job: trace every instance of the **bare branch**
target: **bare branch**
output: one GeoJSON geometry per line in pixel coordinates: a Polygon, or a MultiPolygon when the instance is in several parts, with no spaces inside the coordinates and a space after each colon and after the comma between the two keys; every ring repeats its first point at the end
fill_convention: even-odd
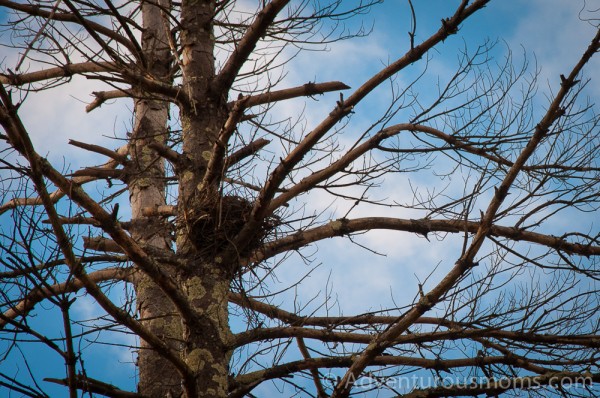
{"type": "Polygon", "coordinates": [[[289,2],[289,0],[272,0],[258,13],[254,21],[248,28],[220,72],[216,77],[213,84],[215,92],[225,92],[229,90],[237,74],[242,67],[269,26],[275,19],[279,13],[289,2]]]}
{"type": "MultiPolygon", "coordinates": [[[[94,73],[114,72],[117,70],[117,66],[111,62],[81,62],[83,63],[67,64],[62,66],[21,74],[8,73],[10,74],[0,74],[0,83],[15,86],[19,86],[51,79],[70,77],[77,74],[94,73]]],[[[0,0],[1,2],[5,0],[0,0]]]]}
{"type": "Polygon", "coordinates": [[[43,380],[65,386],[70,382],[74,382],[77,389],[83,391],[101,395],[113,398],[144,398],[144,396],[140,394],[121,390],[111,384],[106,383],[78,374],[74,380],[47,378],[43,380]]]}
{"type": "Polygon", "coordinates": [[[177,211],[175,207],[166,205],[164,206],[152,207],[148,207],[142,208],[142,214],[147,217],[158,216],[173,216],[177,215],[177,211]]]}
{"type": "Polygon", "coordinates": [[[403,332],[422,315],[433,307],[440,299],[474,264],[474,259],[491,230],[494,218],[517,176],[549,130],[552,124],[564,114],[559,111],[562,102],[572,87],[575,80],[584,66],[597,51],[600,40],[600,31],[599,29],[591,44],[571,72],[561,85],[560,89],[555,96],[546,113],[537,126],[533,135],[503,179],[481,220],[479,227],[469,246],[463,253],[447,276],[428,293],[424,295],[418,303],[402,316],[400,321],[383,333],[377,336],[374,340],[353,363],[338,384],[331,398],[347,397],[350,392],[353,383],[365,367],[390,344],[392,340],[403,332]]]}
{"type": "Polygon", "coordinates": [[[105,91],[98,91],[91,93],[94,95],[95,99],[90,103],[85,108],[88,113],[101,106],[108,100],[112,99],[132,97],[134,93],[129,89],[115,89],[117,90],[105,91]]]}
{"type": "Polygon", "coordinates": [[[270,141],[263,138],[251,142],[247,145],[241,148],[230,155],[226,158],[225,163],[225,168],[228,168],[236,164],[247,157],[251,156],[259,151],[264,147],[270,143],[270,141]]]}
{"type": "MultiPolygon", "coordinates": [[[[53,20],[76,23],[80,23],[81,21],[77,16],[71,13],[47,11],[38,6],[14,2],[6,0],[0,0],[0,6],[22,12],[31,15],[46,18],[53,20]]],[[[96,22],[85,20],[86,25],[100,34],[123,45],[135,54],[136,48],[134,44],[111,28],[106,27],[96,22]]],[[[1,75],[0,77],[0,82],[6,84],[7,82],[1,80],[1,75]]]]}
{"type": "MultiPolygon", "coordinates": [[[[266,244],[263,248],[257,249],[247,262],[261,261],[283,252],[291,250],[296,250],[311,243],[334,237],[338,237],[364,231],[382,229],[410,232],[426,237],[431,233],[441,232],[460,233],[468,232],[473,234],[477,232],[481,226],[481,222],[458,220],[410,219],[403,219],[380,217],[368,217],[357,219],[340,219],[329,222],[325,225],[302,231],[297,232],[291,235],[266,244]]],[[[492,225],[488,235],[506,238],[515,241],[525,241],[541,245],[570,254],[574,254],[586,256],[600,256],[600,246],[589,244],[573,243],[559,237],[533,232],[512,227],[492,225]]]]}
{"type": "MultiPolygon", "coordinates": [[[[42,205],[42,201],[38,196],[33,198],[14,198],[0,206],[0,215],[9,210],[21,206],[35,206],[42,205]]],[[[76,185],[80,185],[97,180],[97,178],[93,176],[83,176],[79,177],[74,177],[71,181],[76,185]]],[[[119,161],[111,160],[95,169],[97,170],[102,169],[107,170],[108,173],[119,165],[119,161]]],[[[65,196],[65,192],[59,189],[50,194],[50,200],[54,203],[58,202],[61,198],[65,196]]],[[[116,154],[117,157],[127,156],[128,146],[126,145],[117,149],[116,154]]]]}
{"type": "Polygon", "coordinates": [[[247,108],[259,105],[272,103],[293,98],[322,94],[326,92],[336,91],[350,89],[350,87],[343,83],[338,81],[331,81],[333,82],[315,83],[310,82],[301,86],[284,89],[250,96],[244,104],[247,108]]]}
{"type": "MultiPolygon", "coordinates": [[[[25,316],[39,303],[51,297],[58,296],[66,293],[75,292],[85,288],[85,284],[80,280],[76,279],[54,285],[45,287],[39,287],[29,292],[24,299],[3,313],[3,317],[0,321],[0,329],[7,325],[7,320],[25,316]]],[[[87,279],[96,284],[109,281],[129,281],[134,275],[134,270],[131,268],[108,268],[87,274],[87,279]]]]}
{"type": "MultiPolygon", "coordinates": [[[[345,116],[368,94],[387,79],[418,60],[433,47],[458,30],[458,26],[471,15],[486,5],[489,0],[477,0],[465,9],[461,9],[451,18],[432,36],[412,49],[402,57],[376,74],[355,91],[350,97],[342,101],[338,101],[337,107],[290,152],[277,166],[270,175],[259,195],[249,220],[236,239],[236,247],[244,247],[252,235],[257,223],[265,217],[272,209],[271,201],[281,184],[291,171],[326,133],[345,116]]],[[[236,255],[233,249],[229,254],[232,258],[236,255]]]]}
{"type": "Polygon", "coordinates": [[[86,150],[102,154],[113,159],[121,164],[125,165],[127,162],[127,156],[118,153],[118,149],[117,151],[110,150],[106,148],[97,145],[89,144],[74,140],[69,140],[69,144],[86,150]]]}

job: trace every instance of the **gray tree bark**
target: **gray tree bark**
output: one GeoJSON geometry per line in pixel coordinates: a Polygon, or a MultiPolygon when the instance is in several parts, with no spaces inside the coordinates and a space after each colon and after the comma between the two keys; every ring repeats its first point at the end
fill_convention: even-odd
{"type": "MultiPolygon", "coordinates": [[[[211,243],[193,234],[193,219],[198,216],[197,209],[215,210],[220,205],[216,187],[200,191],[199,186],[213,145],[226,118],[226,98],[211,90],[210,83],[215,76],[214,61],[214,41],[212,22],[215,10],[215,1],[184,1],[182,5],[181,26],[183,88],[190,99],[203,99],[180,107],[183,133],[182,169],[179,174],[179,204],[180,222],[176,231],[177,253],[181,266],[168,271],[197,312],[193,317],[198,321],[193,324],[182,322],[181,317],[169,315],[175,313],[175,309],[156,285],[146,277],[140,277],[136,285],[136,291],[140,315],[146,325],[152,332],[168,341],[195,373],[195,386],[187,386],[188,392],[195,389],[197,396],[226,397],[229,358],[228,293],[231,275],[223,265],[216,263],[211,250],[203,251],[197,248],[211,243]]],[[[142,243],[168,250],[170,244],[167,229],[154,218],[146,218],[141,215],[142,208],[165,205],[164,167],[154,151],[148,145],[153,142],[165,143],[168,108],[165,102],[141,99],[136,101],[136,122],[130,154],[136,170],[130,183],[131,201],[135,228],[131,234],[142,243]]],[[[143,341],[138,361],[139,373],[139,392],[150,397],[178,396],[181,392],[181,377],[171,363],[145,347],[143,341]]],[[[153,74],[167,78],[169,63],[168,37],[160,8],[144,2],[143,14],[146,31],[143,37],[143,46],[153,74]]],[[[171,266],[163,264],[165,270],[171,266]]]]}
{"type": "MultiPolygon", "coordinates": [[[[128,181],[132,215],[131,236],[142,245],[161,250],[171,250],[172,241],[169,230],[160,217],[145,217],[142,213],[143,209],[165,205],[165,168],[164,161],[149,145],[153,143],[166,144],[169,102],[144,97],[144,92],[140,88],[136,93],[140,97],[134,100],[134,126],[129,145],[130,164],[128,168],[128,181]]],[[[135,289],[138,313],[143,324],[157,336],[164,340],[175,351],[179,350],[181,335],[181,321],[172,302],[167,299],[159,287],[144,272],[139,272],[136,277],[135,289]]],[[[142,35],[142,44],[148,70],[155,76],[168,80],[171,56],[168,41],[168,33],[160,6],[168,7],[167,1],[162,0],[158,6],[151,2],[142,2],[142,15],[144,31],[142,35]]],[[[139,372],[138,392],[149,397],[164,397],[168,395],[179,396],[181,392],[181,378],[177,371],[168,360],[151,349],[142,339],[137,361],[139,372]]],[[[163,269],[171,276],[176,272],[166,264],[162,264],[163,269]]]]}

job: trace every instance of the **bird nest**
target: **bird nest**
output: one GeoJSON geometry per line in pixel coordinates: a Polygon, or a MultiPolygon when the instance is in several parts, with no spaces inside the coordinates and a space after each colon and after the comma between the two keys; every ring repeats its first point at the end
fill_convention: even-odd
{"type": "MultiPolygon", "coordinates": [[[[242,197],[230,195],[231,196],[219,196],[215,198],[198,198],[188,205],[184,213],[190,241],[201,255],[210,255],[215,256],[230,245],[248,220],[253,206],[251,202],[242,197]]],[[[238,253],[243,256],[261,245],[264,240],[275,228],[275,219],[266,219],[256,229],[251,239],[244,248],[238,248],[238,253]]]]}

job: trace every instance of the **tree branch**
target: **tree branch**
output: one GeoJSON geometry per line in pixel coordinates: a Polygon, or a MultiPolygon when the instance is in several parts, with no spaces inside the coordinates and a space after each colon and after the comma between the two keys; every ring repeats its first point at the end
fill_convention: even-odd
{"type": "MultiPolygon", "coordinates": [[[[8,8],[28,14],[33,16],[37,16],[53,20],[80,24],[81,22],[79,17],[71,13],[45,11],[39,6],[13,2],[6,0],[0,0],[0,6],[8,8]]],[[[123,45],[133,53],[135,54],[137,51],[136,47],[133,43],[123,36],[119,34],[111,27],[109,28],[85,18],[85,22],[88,27],[96,32],[101,34],[123,45]]],[[[2,81],[0,76],[0,83],[7,83],[2,81]]]]}
{"type": "MultiPolygon", "coordinates": [[[[449,327],[449,330],[441,331],[405,334],[395,338],[391,345],[427,343],[439,341],[472,340],[485,337],[515,342],[522,344],[526,343],[538,345],[546,344],[569,345],[590,348],[600,348],[600,335],[582,335],[578,336],[541,334],[506,330],[501,330],[497,327],[486,327],[482,325],[478,327],[458,326],[453,322],[446,324],[442,320],[423,317],[414,323],[419,324],[431,324],[449,327]]],[[[307,328],[311,321],[310,316],[304,326],[293,326],[266,328],[258,328],[236,334],[234,346],[235,348],[259,341],[265,340],[295,338],[308,338],[325,342],[353,343],[366,344],[372,341],[373,336],[367,333],[363,333],[340,331],[334,331],[335,327],[344,326],[335,323],[335,319],[330,319],[327,325],[322,325],[325,329],[307,328]]],[[[379,317],[383,324],[392,324],[397,321],[398,317],[379,317]]],[[[352,322],[351,326],[361,324],[352,322]]],[[[349,316],[348,321],[353,319],[349,316]]]]}
{"type": "MultiPolygon", "coordinates": [[[[145,398],[145,396],[140,394],[126,391],[118,389],[116,386],[82,375],[77,375],[74,381],[76,389],[113,398],[145,398]]],[[[69,380],[64,379],[46,378],[43,380],[45,381],[62,385],[68,385],[69,380]]]]}
{"type": "Polygon", "coordinates": [[[247,157],[252,155],[258,152],[264,147],[270,143],[270,140],[261,138],[251,142],[247,145],[241,148],[230,155],[225,159],[225,167],[226,169],[236,164],[247,157]]]}
{"type": "Polygon", "coordinates": [[[347,99],[338,101],[336,108],[291,151],[275,168],[268,178],[256,201],[250,217],[236,238],[230,250],[223,257],[225,262],[237,257],[237,249],[245,247],[246,243],[251,239],[258,224],[273,208],[271,204],[272,199],[286,177],[293,169],[325,134],[344,117],[364,98],[378,86],[396,73],[418,60],[432,48],[444,40],[450,35],[455,33],[459,25],[471,15],[486,5],[490,0],[476,0],[468,7],[464,9],[460,7],[453,17],[446,21],[445,25],[429,38],[413,48],[402,57],[373,76],[362,85],[347,99]]]}
{"type": "MultiPolygon", "coordinates": [[[[61,66],[23,74],[16,74],[12,73],[8,74],[0,74],[0,83],[15,86],[21,86],[27,84],[55,78],[69,77],[76,74],[91,73],[116,72],[118,69],[115,63],[111,62],[81,62],[83,63],[68,64],[61,66]]],[[[5,0],[0,0],[0,5],[3,1],[5,0]]]]}
{"type": "Polygon", "coordinates": [[[70,139],[68,143],[71,145],[90,151],[98,153],[108,157],[118,162],[123,165],[127,164],[128,159],[127,155],[123,154],[119,154],[118,150],[114,151],[98,145],[90,144],[70,139]]]}
{"type": "Polygon", "coordinates": [[[85,109],[88,113],[99,107],[104,104],[105,101],[112,99],[132,97],[134,92],[130,89],[115,89],[117,90],[103,91],[98,91],[91,93],[96,97],[93,101],[87,105],[85,109]]]}
{"type": "Polygon", "coordinates": [[[270,25],[279,13],[289,2],[289,0],[271,0],[257,15],[254,21],[247,29],[244,35],[237,44],[235,49],[228,59],[220,72],[215,78],[213,84],[214,92],[219,93],[226,93],[230,88],[239,71],[246,61],[258,42],[264,35],[270,25]]]}
{"type": "Polygon", "coordinates": [[[84,249],[97,251],[119,253],[124,253],[123,249],[113,240],[102,237],[93,237],[89,238],[87,237],[83,237],[83,245],[84,249]]]}
{"type": "Polygon", "coordinates": [[[225,163],[225,154],[230,137],[232,136],[240,120],[243,115],[245,99],[242,97],[235,102],[226,121],[213,145],[212,151],[199,190],[201,192],[207,189],[212,189],[218,182],[219,177],[223,174],[223,170],[225,163]]]}
{"type": "MultiPolygon", "coordinates": [[[[310,82],[301,86],[294,87],[255,95],[249,96],[245,103],[246,108],[280,101],[305,96],[311,96],[325,93],[326,92],[336,91],[350,89],[350,87],[343,83],[338,81],[330,81],[332,82],[316,83],[310,82]]],[[[232,102],[229,106],[233,106],[232,102]]]]}
{"type": "MultiPolygon", "coordinates": [[[[290,250],[296,250],[311,243],[334,237],[339,237],[358,232],[381,229],[401,231],[415,233],[427,237],[428,234],[438,232],[461,233],[467,232],[475,234],[481,226],[481,222],[458,220],[413,219],[404,219],[381,217],[365,217],[367,218],[349,219],[342,218],[314,228],[298,232],[266,244],[261,248],[257,249],[248,259],[243,260],[246,264],[260,261],[290,250]]],[[[571,255],[575,254],[585,256],[600,256],[600,246],[569,242],[560,237],[533,232],[505,226],[491,225],[489,235],[506,238],[516,241],[525,241],[545,246],[571,255]]]]}
{"type": "MultiPolygon", "coordinates": [[[[598,50],[598,44],[600,40],[600,29],[592,41],[592,42],[579,61],[572,70],[568,77],[564,79],[560,89],[554,98],[546,113],[537,126],[533,135],[505,176],[490,202],[477,231],[471,242],[450,271],[430,292],[424,295],[419,302],[403,315],[399,321],[383,333],[377,336],[373,341],[353,363],[335,388],[331,398],[346,398],[349,394],[354,381],[373,358],[381,354],[390,343],[427,311],[433,307],[443,296],[473,265],[476,256],[490,232],[495,215],[503,202],[517,176],[556,120],[564,114],[560,112],[560,105],[571,89],[577,76],[585,65],[598,50]]],[[[478,3],[474,2],[470,8],[478,3]]]]}
{"type": "MultiPolygon", "coordinates": [[[[42,201],[38,196],[33,198],[15,198],[5,203],[0,206],[0,215],[9,210],[21,206],[34,206],[41,205],[42,201]]],[[[85,183],[97,180],[97,178],[89,176],[83,176],[81,177],[74,177],[71,181],[76,185],[81,185],[85,183]]],[[[55,203],[62,198],[66,193],[59,189],[49,194],[52,203],[55,203]]],[[[95,169],[115,169],[120,163],[114,160],[111,160],[95,169]]],[[[125,156],[128,152],[128,145],[124,145],[116,151],[117,156],[125,156]]]]}
{"type": "MultiPolygon", "coordinates": [[[[270,368],[237,376],[233,384],[235,389],[230,392],[230,397],[240,397],[252,390],[255,386],[264,381],[284,377],[297,372],[305,370],[327,368],[340,368],[347,367],[354,361],[355,355],[342,357],[305,359],[274,366],[270,368]]],[[[452,359],[445,360],[385,355],[375,357],[369,366],[408,366],[427,369],[448,371],[453,368],[472,367],[481,365],[504,364],[513,365],[513,359],[503,356],[494,356],[452,359]]],[[[583,375],[576,373],[570,373],[562,372],[553,375],[567,374],[571,377],[583,375]]],[[[548,380],[547,383],[540,383],[546,385],[549,381],[544,374],[539,380],[548,380]]],[[[600,374],[591,376],[595,380],[597,376],[600,380],[600,374]]],[[[410,395],[416,397],[422,397],[419,395],[410,395]]],[[[523,378],[515,378],[518,380],[523,378]]]]}
{"type": "MultiPolygon", "coordinates": [[[[7,320],[25,316],[40,302],[50,297],[54,297],[63,294],[77,292],[85,287],[84,283],[78,279],[71,279],[69,281],[53,285],[42,285],[32,290],[19,302],[3,313],[3,317],[0,321],[0,329],[4,328],[7,324],[7,320]]],[[[135,270],[130,267],[125,268],[109,268],[97,271],[87,274],[88,280],[96,284],[107,281],[128,281],[134,276],[135,270]]]]}
{"type": "MultiPolygon", "coordinates": [[[[88,196],[83,189],[54,169],[47,160],[40,157],[34,150],[28,136],[25,128],[22,124],[4,88],[0,85],[0,92],[3,105],[0,109],[0,122],[4,126],[15,149],[22,153],[29,161],[32,166],[38,168],[41,173],[52,182],[73,201],[87,210],[95,219],[99,221],[102,228],[124,251],[130,259],[138,265],[161,289],[173,302],[180,312],[182,317],[193,326],[197,319],[195,310],[175,283],[160,267],[119,225],[112,215],[104,210],[98,203],[88,196]]],[[[44,205],[49,215],[56,210],[50,205],[54,202],[50,201],[44,205]]],[[[187,372],[186,368],[179,358],[180,363],[175,365],[182,371],[187,372]]],[[[107,301],[102,307],[114,306],[111,301],[107,301]]],[[[114,314],[119,314],[120,308],[114,308],[114,314]]],[[[85,286],[90,289],[95,289],[95,285],[85,286]]],[[[130,326],[130,322],[126,321],[126,325],[130,326]]],[[[75,258],[70,263],[75,264],[75,258]]],[[[68,243],[68,238],[64,238],[68,243]]]]}
{"type": "MultiPolygon", "coordinates": [[[[42,264],[30,267],[15,269],[11,271],[0,272],[0,280],[7,279],[39,272],[39,271],[52,268],[61,265],[65,265],[65,259],[58,259],[52,261],[46,262],[42,264]]],[[[126,256],[106,255],[99,255],[95,256],[90,256],[80,257],[79,260],[82,264],[100,262],[127,262],[128,260],[126,256]]]]}

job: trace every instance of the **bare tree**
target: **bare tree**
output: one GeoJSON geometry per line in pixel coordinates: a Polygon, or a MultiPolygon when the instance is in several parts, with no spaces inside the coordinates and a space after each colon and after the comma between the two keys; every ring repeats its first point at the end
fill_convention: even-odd
{"type": "Polygon", "coordinates": [[[43,397],[48,385],[65,387],[70,396],[148,397],[253,396],[267,384],[304,396],[341,397],[375,390],[410,397],[529,395],[596,396],[600,380],[598,298],[599,223],[559,222],[592,216],[600,204],[599,119],[593,103],[579,99],[589,81],[582,72],[599,48],[599,29],[586,50],[561,76],[552,76],[550,98],[536,96],[536,71],[511,59],[498,60],[490,42],[462,53],[455,73],[432,84],[426,71],[432,52],[485,7],[489,0],[463,0],[424,40],[416,32],[417,14],[409,0],[410,31],[404,44],[405,52],[354,89],[339,81],[318,82],[308,75],[304,85],[285,88],[285,71],[299,52],[325,49],[328,44],[369,34],[369,27],[355,22],[378,1],[207,1],[201,0],[134,2],[60,0],[28,2],[0,0],[4,21],[3,47],[18,56],[4,60],[0,83],[0,123],[3,127],[1,220],[2,310],[0,317],[3,359],[16,365],[0,374],[0,386],[18,396],[43,397]],[[347,315],[329,290],[313,298],[297,293],[321,259],[313,248],[336,236],[370,250],[362,236],[378,230],[392,231],[400,240],[425,239],[432,249],[454,253],[441,264],[423,264],[428,280],[414,280],[414,296],[395,293],[396,306],[347,315]],[[34,146],[21,105],[44,92],[68,85],[81,76],[104,85],[87,107],[88,112],[133,100],[130,132],[114,134],[115,149],[73,139],[72,147],[109,160],[72,171],[44,148],[34,146]],[[94,377],[96,364],[86,360],[86,346],[121,343],[137,356],[137,393],[94,377]],[[282,102],[300,100],[330,92],[320,102],[328,108],[323,119],[283,113],[282,102]],[[390,101],[365,127],[355,122],[364,100],[376,89],[386,91],[390,101]],[[30,346],[49,348],[65,367],[33,369],[38,358],[30,346]],[[102,313],[98,318],[80,319],[72,309],[89,296],[102,313]],[[407,85],[393,79],[413,65],[423,65],[422,73],[407,85]],[[430,374],[437,378],[437,384],[403,386],[397,381],[430,374]],[[304,260],[306,272],[293,283],[284,277],[304,260]],[[53,314],[52,324],[35,321],[45,310],[53,314]],[[325,197],[335,201],[336,210],[316,203],[325,197]],[[419,178],[425,173],[435,179],[436,189],[419,178]],[[368,217],[354,216],[367,208],[368,217]]]}

